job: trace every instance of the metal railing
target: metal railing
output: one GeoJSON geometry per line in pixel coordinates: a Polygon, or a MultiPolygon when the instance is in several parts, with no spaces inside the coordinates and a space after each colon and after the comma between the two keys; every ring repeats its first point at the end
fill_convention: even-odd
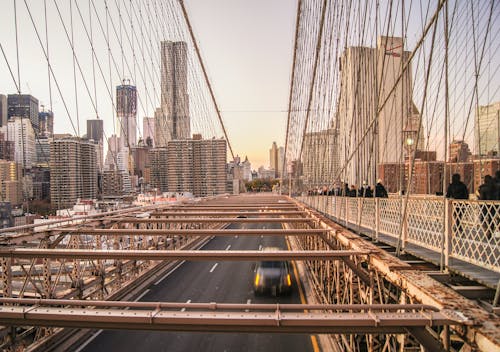
{"type": "Polygon", "coordinates": [[[406,222],[403,222],[403,198],[375,198],[324,196],[302,196],[297,199],[331,218],[338,223],[348,228],[361,232],[375,240],[382,240],[382,235],[390,242],[395,243],[399,241],[402,249],[412,253],[410,244],[435,253],[441,265],[446,268],[450,268],[450,263],[453,258],[491,271],[500,272],[500,201],[463,201],[440,198],[430,198],[412,197],[408,198],[406,222]]]}

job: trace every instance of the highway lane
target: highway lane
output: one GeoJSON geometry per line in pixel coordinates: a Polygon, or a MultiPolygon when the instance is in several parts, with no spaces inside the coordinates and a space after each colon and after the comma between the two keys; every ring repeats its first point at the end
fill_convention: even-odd
{"type": "MultiPolygon", "coordinates": [[[[236,303],[301,303],[295,279],[293,281],[293,294],[287,297],[254,296],[252,286],[255,263],[251,262],[185,262],[175,270],[166,275],[146,290],[140,298],[140,301],[201,302],[236,303]]],[[[229,351],[302,351],[313,351],[312,338],[306,334],[267,334],[227,333],[187,333],[144,331],[101,331],[96,333],[94,338],[80,347],[79,351],[229,351]]],[[[285,239],[267,236],[234,236],[232,237],[215,237],[202,248],[206,250],[253,250],[268,246],[286,248],[285,239]]],[[[228,228],[280,228],[281,224],[264,223],[262,224],[231,224],[228,228]]]]}

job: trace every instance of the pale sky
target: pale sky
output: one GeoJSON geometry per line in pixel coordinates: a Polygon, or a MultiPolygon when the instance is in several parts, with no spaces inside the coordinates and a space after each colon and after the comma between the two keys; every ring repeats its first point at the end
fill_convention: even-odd
{"type": "MultiPolygon", "coordinates": [[[[185,4],[195,33],[234,152],[242,158],[248,156],[254,170],[263,165],[269,167],[269,150],[274,140],[280,146],[284,146],[292,57],[296,8],[296,1],[286,0],[186,0],[185,4]]],[[[62,92],[68,106],[69,114],[57,93],[57,88],[52,81],[53,110],[55,115],[55,133],[75,133],[79,126],[80,136],[85,133],[87,119],[96,117],[82,81],[77,73],[79,104],[79,124],[75,122],[76,110],[74,96],[72,55],[55,7],[57,2],[65,19],[69,23],[69,1],[55,0],[47,3],[51,63],[62,92]],[[68,115],[72,115],[74,129],[68,115]]],[[[47,64],[31,22],[24,1],[17,1],[21,93],[34,95],[43,105],[49,105],[47,64]]],[[[3,10],[0,14],[0,40],[17,82],[17,66],[13,2],[3,3],[3,10]]],[[[86,75],[91,77],[91,51],[84,46],[86,39],[83,27],[75,28],[75,49],[86,75]]],[[[107,91],[101,87],[97,87],[100,115],[104,122],[106,136],[113,134],[113,120],[103,112],[112,110],[109,99],[107,91]]],[[[16,89],[4,59],[0,55],[0,94],[15,94],[16,89]]],[[[43,2],[27,0],[42,40],[45,40],[43,2]]],[[[146,106],[138,109],[138,124],[142,127],[142,117],[146,114],[152,117],[154,110],[146,106]]],[[[77,1],[85,15],[89,2],[77,1]]],[[[79,19],[73,4],[75,27],[79,19]]],[[[94,36],[98,31],[98,25],[94,17],[94,36]]],[[[112,7],[117,2],[109,2],[112,7]]]]}
{"type": "Polygon", "coordinates": [[[274,140],[280,146],[284,146],[288,103],[295,27],[296,1],[286,0],[254,0],[250,1],[234,0],[187,0],[186,4],[195,33],[201,46],[202,52],[231,141],[234,151],[243,157],[247,154],[254,170],[261,165],[269,166],[269,150],[274,140]]]}

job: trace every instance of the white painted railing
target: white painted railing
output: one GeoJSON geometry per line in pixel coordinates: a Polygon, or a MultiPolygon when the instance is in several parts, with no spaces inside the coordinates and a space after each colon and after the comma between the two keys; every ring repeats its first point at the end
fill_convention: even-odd
{"type": "Polygon", "coordinates": [[[381,236],[388,236],[394,243],[399,240],[402,249],[409,251],[408,244],[414,244],[421,248],[427,249],[436,253],[442,264],[447,268],[450,263],[450,259],[455,258],[493,271],[500,272],[500,201],[463,201],[435,198],[409,197],[407,205],[407,221],[403,224],[403,204],[405,200],[401,198],[371,198],[328,196],[302,196],[297,199],[323,213],[342,225],[365,234],[376,240],[381,236]]]}

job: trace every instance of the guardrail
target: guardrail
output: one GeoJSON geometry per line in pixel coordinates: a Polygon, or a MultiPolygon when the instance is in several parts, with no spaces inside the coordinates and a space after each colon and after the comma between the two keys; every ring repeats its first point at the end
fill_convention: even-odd
{"type": "Polygon", "coordinates": [[[374,240],[387,240],[392,243],[400,243],[403,250],[421,257],[422,253],[411,253],[417,248],[430,251],[443,267],[459,271],[453,264],[453,258],[476,266],[480,269],[487,269],[497,273],[500,272],[500,201],[464,201],[444,199],[428,199],[417,197],[408,199],[406,221],[403,223],[403,212],[404,198],[375,198],[324,196],[297,196],[298,200],[326,215],[341,225],[369,236],[374,240]]]}

